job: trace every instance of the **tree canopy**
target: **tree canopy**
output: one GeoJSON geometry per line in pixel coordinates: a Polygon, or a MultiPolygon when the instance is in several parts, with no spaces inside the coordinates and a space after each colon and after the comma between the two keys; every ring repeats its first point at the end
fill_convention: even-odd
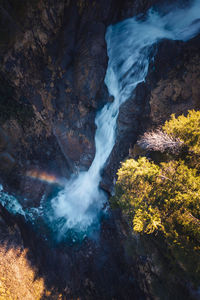
{"type": "MultiPolygon", "coordinates": [[[[185,154],[170,156],[170,160],[157,163],[145,157],[139,157],[139,159],[129,159],[122,163],[120,168],[117,173],[118,177],[115,196],[111,201],[112,206],[117,206],[121,208],[123,214],[126,218],[132,229],[136,233],[148,235],[162,235],[171,249],[179,249],[178,260],[181,250],[184,255],[192,255],[195,262],[195,272],[200,273],[200,170],[199,166],[200,158],[200,112],[193,111],[189,111],[188,115],[176,118],[173,114],[170,120],[165,123],[160,132],[167,134],[173,139],[179,139],[181,147],[183,142],[185,154]],[[194,161],[197,162],[194,166],[194,161]]],[[[143,144],[145,144],[143,135],[143,144]]]]}

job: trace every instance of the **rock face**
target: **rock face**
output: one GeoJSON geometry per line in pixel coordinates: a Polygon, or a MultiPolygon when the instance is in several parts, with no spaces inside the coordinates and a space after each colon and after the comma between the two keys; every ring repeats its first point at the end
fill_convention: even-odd
{"type": "Polygon", "coordinates": [[[0,157],[1,166],[7,164],[6,170],[16,161],[15,167],[12,171],[12,176],[23,175],[32,168],[39,168],[48,172],[53,172],[60,176],[67,176],[79,169],[88,169],[93,159],[95,151],[94,142],[95,127],[94,120],[96,111],[101,104],[97,102],[97,95],[102,88],[107,65],[107,59],[105,39],[105,28],[117,12],[117,7],[115,1],[102,1],[98,4],[94,1],[64,1],[36,1],[31,4],[28,0],[20,4],[20,1],[11,1],[10,5],[3,1],[0,12],[2,22],[6,24],[5,28],[8,37],[5,39],[4,35],[0,37],[4,43],[0,46],[1,62],[1,109],[0,124],[4,133],[8,136],[14,150],[14,158],[10,158],[9,154],[2,153],[0,157]]]}
{"type": "Polygon", "coordinates": [[[149,102],[150,106],[150,118],[153,124],[157,125],[161,124],[173,113],[177,114],[186,113],[188,109],[199,109],[200,105],[200,92],[198,87],[200,83],[199,74],[200,74],[199,57],[200,37],[198,37],[186,43],[180,42],[165,41],[158,46],[156,59],[154,65],[155,71],[149,76],[147,84],[151,89],[149,102]]]}
{"type": "MultiPolygon", "coordinates": [[[[51,187],[46,183],[31,178],[26,174],[45,172],[60,177],[67,177],[78,170],[87,170],[93,159],[95,151],[94,142],[95,127],[94,120],[96,112],[108,101],[112,101],[104,84],[104,79],[108,60],[105,39],[105,32],[107,25],[121,18],[121,9],[126,10],[125,1],[107,0],[95,1],[91,0],[54,0],[50,1],[4,0],[0,2],[0,20],[3,30],[0,31],[0,142],[0,180],[9,191],[18,194],[18,198],[24,208],[39,206],[41,197],[52,192],[51,187]]],[[[43,231],[38,238],[30,224],[26,223],[22,218],[16,218],[8,213],[4,208],[0,206],[0,215],[2,219],[0,237],[2,245],[9,238],[7,249],[11,248],[13,255],[4,259],[15,267],[15,254],[18,255],[18,249],[25,249],[29,252],[25,258],[34,271],[30,274],[28,269],[29,282],[22,281],[25,289],[30,290],[29,285],[32,279],[32,275],[42,277],[44,281],[45,288],[52,291],[48,296],[44,293],[44,297],[51,299],[58,299],[61,291],[64,295],[63,299],[73,298],[88,299],[143,299],[143,294],[137,287],[130,269],[127,264],[120,238],[112,218],[103,222],[101,230],[93,240],[86,240],[83,244],[72,248],[65,245],[58,247],[52,247],[44,241],[43,231]]],[[[19,294],[13,290],[13,297],[19,294]]],[[[141,11],[147,6],[140,5],[141,11]]],[[[132,5],[138,5],[139,1],[135,1],[132,5]]],[[[34,295],[29,295],[30,299],[34,299],[34,295]]],[[[39,290],[42,294],[43,285],[39,290]]],[[[18,283],[12,283],[13,288],[18,283]]],[[[19,272],[23,277],[23,272],[19,272]]]]}
{"type": "MultiPolygon", "coordinates": [[[[67,177],[80,170],[87,170],[92,162],[95,152],[94,138],[95,130],[94,120],[96,112],[108,101],[112,101],[105,86],[104,81],[108,60],[105,39],[106,27],[110,24],[146,11],[151,5],[164,2],[160,0],[98,0],[32,0],[1,0],[0,5],[0,128],[0,179],[10,191],[18,192],[23,207],[39,206],[42,195],[48,196],[52,191],[47,183],[38,181],[26,175],[32,172],[45,172],[58,177],[67,177]]],[[[121,106],[118,120],[116,143],[104,170],[101,185],[107,192],[112,193],[113,184],[120,161],[126,158],[140,134],[150,127],[160,125],[173,113],[179,114],[193,108],[199,109],[200,105],[199,98],[200,69],[199,60],[200,36],[188,42],[163,41],[155,47],[155,61],[150,65],[146,82],[139,85],[128,101],[121,106]]],[[[75,249],[50,249],[47,256],[47,244],[43,245],[40,239],[35,238],[34,233],[22,220],[15,220],[12,226],[19,226],[14,236],[20,240],[15,243],[24,244],[30,251],[29,260],[36,266],[39,274],[45,277],[45,283],[49,288],[61,281],[60,290],[65,290],[66,297],[71,298],[76,297],[82,299],[135,299],[148,299],[149,290],[145,291],[145,296],[136,288],[135,281],[145,280],[138,275],[144,273],[136,270],[132,271],[127,264],[122,245],[121,228],[117,231],[113,218],[103,223],[98,243],[86,240],[82,246],[75,249]],[[69,272],[66,273],[65,265],[69,265],[69,272]],[[54,275],[61,266],[58,277],[54,275]],[[34,236],[33,241],[29,240],[30,235],[34,236]]],[[[4,219],[6,229],[13,218],[0,207],[0,214],[4,219]]],[[[145,284],[140,288],[144,289],[145,284]]]]}
{"type": "MultiPolygon", "coordinates": [[[[145,11],[153,4],[161,5],[164,1],[103,1],[53,1],[36,1],[31,4],[25,0],[23,4],[19,1],[2,2],[0,12],[1,20],[5,25],[5,32],[0,35],[1,42],[0,51],[1,56],[0,89],[1,104],[0,123],[2,131],[8,137],[12,153],[4,149],[0,155],[0,162],[3,178],[9,179],[11,188],[20,188],[22,195],[29,197],[31,193],[28,188],[30,179],[26,179],[26,174],[33,169],[54,173],[59,177],[69,177],[72,173],[82,170],[87,170],[91,164],[95,154],[95,147],[94,143],[95,127],[94,120],[96,112],[105,103],[110,100],[104,81],[108,58],[106,49],[105,36],[106,26],[111,23],[145,11]]],[[[199,108],[199,76],[198,55],[199,37],[186,43],[166,41],[161,42],[155,50],[156,54],[154,63],[150,66],[149,71],[145,84],[139,85],[134,94],[120,109],[116,143],[103,174],[102,187],[111,193],[112,183],[120,162],[128,155],[130,147],[134,145],[139,134],[151,126],[161,124],[168,118],[171,113],[179,113],[186,112],[189,108],[199,108]]],[[[43,193],[45,186],[34,182],[38,186],[39,194],[43,193]]]]}
{"type": "MultiPolygon", "coordinates": [[[[0,34],[0,52],[1,59],[0,86],[1,108],[0,115],[0,125],[2,129],[9,138],[14,152],[11,158],[9,153],[0,155],[0,163],[3,169],[2,178],[9,172],[6,181],[14,188],[18,189],[19,183],[22,195],[26,196],[28,183],[21,185],[21,181],[26,181],[26,173],[36,168],[48,172],[53,173],[60,177],[68,177],[72,173],[89,168],[94,157],[95,151],[94,139],[95,129],[94,119],[97,110],[105,103],[110,100],[104,81],[108,60],[105,39],[106,27],[111,23],[137,13],[145,11],[149,6],[160,1],[119,1],[109,0],[93,1],[86,0],[80,1],[60,0],[46,1],[36,0],[31,2],[26,0],[20,1],[9,0],[9,3],[3,0],[0,5],[0,20],[4,26],[4,30],[0,34]]],[[[37,187],[42,194],[43,188],[37,187]]]]}

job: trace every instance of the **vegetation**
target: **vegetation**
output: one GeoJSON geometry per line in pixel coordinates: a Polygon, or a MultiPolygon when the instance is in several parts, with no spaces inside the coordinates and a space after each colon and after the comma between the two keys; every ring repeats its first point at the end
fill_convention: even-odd
{"type": "Polygon", "coordinates": [[[16,248],[9,249],[5,246],[0,245],[0,300],[28,299],[38,300],[39,299],[43,299],[49,292],[45,288],[45,284],[43,278],[36,278],[36,273],[34,269],[30,266],[28,261],[26,257],[26,250],[21,251],[21,249],[14,249],[16,248]]]}
{"type": "Polygon", "coordinates": [[[177,138],[181,139],[188,148],[188,151],[192,153],[189,154],[196,154],[200,155],[200,111],[196,111],[192,110],[190,111],[189,111],[187,116],[182,115],[177,118],[176,118],[174,114],[172,115],[170,120],[166,122],[164,126],[163,127],[164,132],[165,132],[170,135],[171,135],[175,138],[177,138]]]}
{"type": "MultiPolygon", "coordinates": [[[[186,117],[182,115],[177,118],[173,114],[169,121],[164,124],[158,135],[165,135],[164,144],[167,139],[167,133],[171,141],[176,141],[181,148],[184,144],[184,152],[179,155],[171,155],[168,161],[157,163],[149,160],[145,157],[140,157],[138,160],[130,159],[124,162],[118,172],[118,179],[116,187],[116,195],[111,201],[112,206],[117,206],[121,208],[129,223],[134,232],[144,235],[149,235],[162,237],[177,259],[188,273],[196,280],[200,280],[200,170],[199,166],[200,158],[200,111],[190,111],[186,117]]],[[[150,142],[148,137],[154,135],[151,131],[151,135],[145,135],[148,139],[145,144],[145,136],[142,137],[142,143],[147,146],[150,142]]],[[[160,149],[161,153],[165,147],[160,142],[160,149]]],[[[173,143],[171,143],[173,150],[175,149],[173,143]]],[[[156,145],[156,151],[159,150],[156,145]]],[[[168,147],[164,149],[167,151],[168,147]]]]}
{"type": "Polygon", "coordinates": [[[156,129],[158,130],[146,132],[140,139],[137,144],[142,148],[146,150],[150,150],[163,152],[167,151],[171,152],[175,154],[181,150],[183,143],[179,138],[165,132],[161,129],[156,129]]]}

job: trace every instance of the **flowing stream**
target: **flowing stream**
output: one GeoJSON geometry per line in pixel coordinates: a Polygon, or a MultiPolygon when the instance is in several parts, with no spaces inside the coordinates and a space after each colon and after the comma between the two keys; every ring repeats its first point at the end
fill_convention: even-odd
{"type": "Polygon", "coordinates": [[[200,0],[191,1],[190,7],[180,8],[171,7],[170,11],[163,13],[151,9],[145,18],[141,19],[134,17],[107,28],[106,38],[109,60],[105,81],[110,94],[114,96],[114,101],[105,105],[97,114],[95,121],[97,128],[95,138],[96,153],[92,164],[87,172],[82,172],[76,177],[72,177],[66,184],[64,188],[51,201],[52,214],[49,217],[52,222],[56,220],[63,220],[57,225],[60,236],[64,235],[68,230],[72,229],[76,231],[86,231],[93,224],[97,222],[99,214],[101,213],[107,198],[104,192],[98,187],[101,179],[101,172],[112,150],[115,143],[115,138],[116,126],[120,105],[130,97],[138,83],[145,81],[148,70],[149,63],[153,58],[153,45],[162,39],[166,39],[187,41],[197,35],[200,30],[200,0]]]}

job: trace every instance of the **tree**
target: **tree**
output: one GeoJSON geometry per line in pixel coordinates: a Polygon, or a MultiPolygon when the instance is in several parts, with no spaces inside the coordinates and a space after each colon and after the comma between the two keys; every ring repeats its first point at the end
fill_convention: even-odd
{"type": "MultiPolygon", "coordinates": [[[[191,272],[195,272],[200,275],[200,175],[199,162],[194,168],[194,164],[187,163],[193,161],[194,157],[199,161],[200,147],[200,112],[190,111],[187,117],[183,116],[176,118],[173,114],[170,120],[165,123],[162,130],[166,134],[170,135],[172,141],[181,141],[187,148],[186,161],[182,157],[172,156],[171,160],[157,164],[149,160],[145,157],[140,157],[138,160],[130,159],[123,162],[117,174],[118,178],[116,186],[116,193],[114,197],[111,201],[111,205],[120,207],[130,226],[135,233],[150,235],[158,235],[162,236],[173,251],[177,259],[182,259],[182,263],[186,265],[186,257],[190,257],[193,261],[188,260],[188,266],[195,264],[191,272]]],[[[145,138],[144,134],[143,143],[145,138]]]]}
{"type": "Polygon", "coordinates": [[[188,147],[188,149],[191,153],[191,155],[194,154],[200,155],[200,111],[190,110],[187,116],[182,115],[177,118],[176,118],[174,114],[172,114],[170,120],[165,122],[164,126],[163,127],[163,131],[167,133],[167,134],[179,139],[188,147]]]}
{"type": "Polygon", "coordinates": [[[115,196],[118,206],[120,206],[123,212],[127,217],[135,232],[150,234],[160,231],[174,242],[180,244],[183,239],[182,232],[188,233],[190,242],[200,240],[200,200],[200,176],[197,175],[197,170],[187,167],[183,161],[171,161],[167,163],[162,163],[158,166],[143,156],[137,160],[131,159],[124,162],[118,172],[118,179],[117,184],[121,193],[120,197],[115,196]]]}

